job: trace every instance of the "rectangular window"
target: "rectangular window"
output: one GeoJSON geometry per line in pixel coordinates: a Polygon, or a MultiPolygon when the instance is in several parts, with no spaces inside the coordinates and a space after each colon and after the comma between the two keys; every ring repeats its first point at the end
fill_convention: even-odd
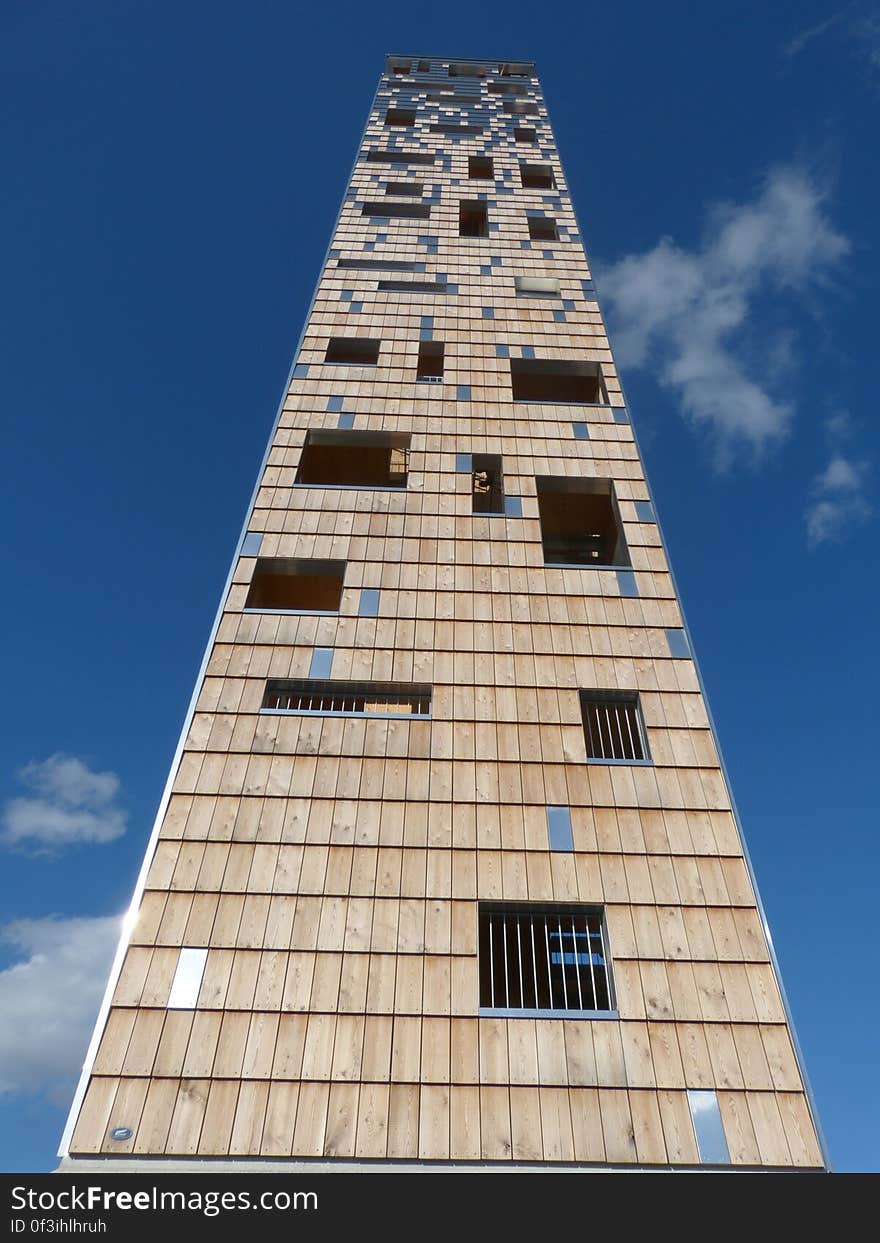
{"type": "Polygon", "coordinates": [[[629,567],[631,563],[626,544],[612,480],[567,476],[538,476],[536,483],[545,564],[629,567]]]}
{"type": "Polygon", "coordinates": [[[447,293],[447,282],[430,281],[380,280],[377,286],[377,291],[430,295],[442,295],[447,293]]]}
{"type": "Polygon", "coordinates": [[[281,558],[259,557],[257,561],[244,608],[251,610],[278,610],[302,612],[338,612],[341,600],[346,562],[338,560],[281,558]]]}
{"type": "Polygon", "coordinates": [[[333,680],[296,679],[270,679],[267,683],[261,710],[314,715],[373,715],[387,717],[426,717],[430,715],[432,687],[426,685],[384,682],[348,682],[333,680]]]}
{"type": "Polygon", "coordinates": [[[411,63],[408,61],[400,61],[396,62],[392,62],[390,66],[390,70],[393,74],[400,75],[408,75],[411,71],[411,63]]]}
{"type": "Polygon", "coordinates": [[[355,365],[377,365],[381,340],[374,339],[339,337],[330,339],[325,357],[327,363],[355,365]]]}
{"type": "Polygon", "coordinates": [[[336,264],[337,269],[350,270],[385,270],[414,272],[418,270],[417,262],[399,260],[381,259],[339,259],[336,264]]]}
{"type": "Polygon", "coordinates": [[[441,382],[444,374],[444,342],[432,341],[420,341],[419,346],[417,372],[417,380],[428,382],[441,382]]]}
{"type": "Polygon", "coordinates": [[[599,363],[587,361],[529,359],[510,359],[511,378],[514,401],[561,404],[602,404],[605,400],[605,389],[599,363]]]}
{"type": "Polygon", "coordinates": [[[518,127],[514,129],[514,137],[516,142],[529,143],[535,143],[536,139],[536,129],[527,127],[518,127]]]}
{"type": "Polygon", "coordinates": [[[641,715],[638,692],[607,690],[580,690],[580,700],[588,759],[603,762],[623,762],[646,761],[649,757],[645,730],[641,715]]]}
{"type": "Polygon", "coordinates": [[[554,189],[556,185],[553,170],[551,165],[520,163],[521,184],[524,188],[547,189],[554,189]]]}
{"type": "Polygon", "coordinates": [[[494,173],[493,158],[486,156],[470,156],[468,163],[468,175],[469,179],[486,179],[490,180],[494,178],[494,173]]]}
{"type": "Polygon", "coordinates": [[[383,487],[406,488],[410,437],[405,433],[327,429],[309,429],[306,434],[295,482],[304,485],[352,487],[383,487]]]}
{"type": "Polygon", "coordinates": [[[705,1164],[726,1165],[730,1163],[730,1156],[716,1092],[712,1090],[688,1090],[687,1095],[701,1163],[705,1164]]]}
{"type": "Polygon", "coordinates": [[[486,202],[479,200],[459,200],[459,235],[463,237],[483,237],[488,236],[488,216],[486,202]]]}
{"type": "Polygon", "coordinates": [[[389,108],[386,113],[384,124],[388,126],[413,126],[415,122],[415,110],[409,109],[389,108]]]}
{"type": "Polygon", "coordinates": [[[486,68],[484,64],[473,62],[451,62],[448,68],[448,77],[486,77],[486,68]]]}
{"type": "Polygon", "coordinates": [[[168,1009],[194,1009],[197,1003],[202,981],[208,953],[208,948],[181,948],[167,1003],[168,1009]]]}
{"type": "Polygon", "coordinates": [[[435,161],[435,153],[430,153],[393,150],[385,150],[371,149],[366,154],[365,158],[366,162],[397,164],[433,165],[435,161]]]}
{"type": "Polygon", "coordinates": [[[437,123],[430,125],[430,132],[448,134],[476,135],[484,133],[484,127],[480,125],[459,125],[451,123],[437,123]]]}
{"type": "Polygon", "coordinates": [[[533,72],[534,64],[526,62],[509,62],[500,64],[500,72],[503,77],[509,77],[513,76],[522,77],[531,77],[533,72]]]}
{"type": "Polygon", "coordinates": [[[386,201],[369,201],[364,203],[362,207],[362,215],[373,218],[377,217],[386,218],[392,217],[426,219],[430,217],[431,209],[430,205],[421,203],[392,202],[386,201]]]}
{"type": "Polygon", "coordinates": [[[538,297],[549,297],[556,298],[560,297],[560,283],[557,279],[533,276],[516,276],[515,281],[515,288],[518,295],[538,297]]]}
{"type": "Polygon", "coordinates": [[[527,218],[530,240],[558,240],[558,232],[555,219],[548,217],[541,217],[531,216],[527,218]]]}
{"type": "Polygon", "coordinates": [[[538,104],[530,101],[516,100],[503,102],[503,112],[507,114],[520,115],[538,115],[538,104]]]}
{"type": "Polygon", "coordinates": [[[504,514],[504,496],[502,459],[500,455],[474,454],[472,458],[472,512],[476,514],[504,514]]]}
{"type": "Polygon", "coordinates": [[[424,187],[424,183],[416,182],[389,181],[385,183],[384,187],[386,195],[399,196],[406,196],[421,197],[424,187]]]}
{"type": "Polygon", "coordinates": [[[507,1014],[511,1017],[611,1017],[615,1015],[612,983],[607,950],[607,935],[601,908],[544,904],[479,904],[479,946],[480,1012],[507,1014]]]}
{"type": "Polygon", "coordinates": [[[497,82],[490,82],[487,88],[489,93],[513,96],[521,96],[526,94],[528,89],[526,84],[497,82]]]}

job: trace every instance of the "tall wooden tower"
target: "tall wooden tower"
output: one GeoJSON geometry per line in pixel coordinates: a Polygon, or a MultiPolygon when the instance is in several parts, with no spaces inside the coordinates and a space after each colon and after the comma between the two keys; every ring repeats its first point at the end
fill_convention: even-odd
{"type": "Polygon", "coordinates": [[[756,893],[541,89],[532,64],[388,56],[209,642],[62,1147],[67,1162],[130,1166],[140,1158],[186,1160],[196,1169],[247,1159],[371,1170],[415,1163],[474,1167],[820,1167],[825,1164],[756,893]]]}

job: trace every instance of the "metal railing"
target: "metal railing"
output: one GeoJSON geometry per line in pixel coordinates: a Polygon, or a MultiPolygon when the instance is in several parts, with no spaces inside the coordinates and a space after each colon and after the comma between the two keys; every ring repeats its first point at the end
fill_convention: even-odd
{"type": "Polygon", "coordinates": [[[593,694],[582,691],[580,695],[588,759],[641,761],[648,758],[647,742],[636,693],[616,692],[593,694]]]}
{"type": "Polygon", "coordinates": [[[613,1011],[614,1005],[602,912],[594,908],[572,907],[517,907],[497,908],[489,906],[480,909],[480,1004],[482,1009],[558,1011],[613,1011]]]}

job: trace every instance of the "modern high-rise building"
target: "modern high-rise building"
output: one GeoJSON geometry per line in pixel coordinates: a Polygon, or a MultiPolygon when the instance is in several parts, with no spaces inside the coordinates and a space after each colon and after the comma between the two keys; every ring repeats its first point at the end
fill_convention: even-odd
{"type": "Polygon", "coordinates": [[[197,1169],[246,1158],[367,1170],[398,1166],[822,1168],[826,1163],[759,901],[541,89],[532,63],[388,56],[198,678],[61,1150],[69,1162],[183,1159],[197,1169]]]}

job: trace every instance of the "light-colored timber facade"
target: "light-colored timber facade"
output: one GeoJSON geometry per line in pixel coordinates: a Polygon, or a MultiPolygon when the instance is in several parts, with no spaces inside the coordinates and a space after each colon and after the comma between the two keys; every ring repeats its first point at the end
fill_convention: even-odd
{"type": "Polygon", "coordinates": [[[534,65],[388,56],[203,664],[61,1148],[66,1164],[164,1159],[194,1169],[261,1157],[268,1167],[392,1168],[821,1168],[826,1164],[757,896],[534,65]],[[612,718],[635,746],[589,732],[612,718]],[[608,520],[614,548],[603,553],[601,522],[608,520]]]}

